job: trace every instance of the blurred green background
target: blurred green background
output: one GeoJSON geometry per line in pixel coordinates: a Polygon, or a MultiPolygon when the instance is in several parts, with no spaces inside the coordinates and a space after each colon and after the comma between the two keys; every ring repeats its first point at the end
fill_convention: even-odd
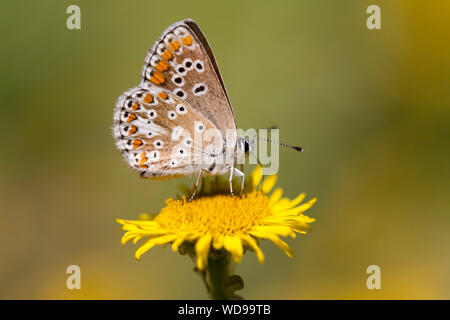
{"type": "Polygon", "coordinates": [[[247,254],[235,270],[244,278],[246,287],[238,294],[255,299],[450,299],[450,90],[450,1],[298,1],[59,1],[10,1],[1,2],[1,106],[0,128],[2,143],[0,162],[0,298],[65,299],[172,299],[193,299],[208,298],[191,260],[173,253],[169,247],[151,249],[139,263],[133,258],[135,245],[120,246],[121,230],[115,218],[135,219],[140,212],[156,213],[180,183],[193,181],[189,178],[164,181],[144,181],[129,169],[114,146],[111,132],[112,112],[117,97],[126,89],[138,84],[145,53],[169,24],[188,17],[198,21],[214,51],[235,110],[238,126],[246,129],[279,125],[281,141],[306,147],[303,154],[281,149],[279,184],[291,198],[302,191],[319,200],[308,214],[316,218],[311,235],[288,240],[297,255],[291,260],[267,240],[262,245],[267,261],[260,265],[253,254],[247,254]],[[82,274],[82,291],[65,289],[67,265],[80,265],[82,274]],[[66,29],[66,7],[72,3],[81,6],[81,30],[66,29]],[[371,3],[381,6],[381,30],[366,29],[366,9],[371,3]],[[381,290],[366,289],[366,267],[373,264],[381,266],[381,290]]]}

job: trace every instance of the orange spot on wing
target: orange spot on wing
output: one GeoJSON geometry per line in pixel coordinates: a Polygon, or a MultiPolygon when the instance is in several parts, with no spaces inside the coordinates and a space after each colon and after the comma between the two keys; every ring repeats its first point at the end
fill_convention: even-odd
{"type": "Polygon", "coordinates": [[[152,76],[151,75],[150,81],[156,85],[159,85],[165,82],[165,78],[164,77],[159,71],[155,71],[152,76]]]}
{"type": "Polygon", "coordinates": [[[165,78],[164,77],[160,72],[156,71],[157,72],[154,72],[153,76],[157,78],[161,83],[164,83],[165,82],[165,78]]]}
{"type": "Polygon", "coordinates": [[[158,94],[160,98],[164,100],[168,98],[168,97],[167,93],[163,92],[161,92],[158,94]]]}
{"type": "Polygon", "coordinates": [[[128,123],[136,119],[138,117],[133,113],[131,113],[128,118],[127,121],[128,123]]]}
{"type": "Polygon", "coordinates": [[[151,76],[150,80],[153,84],[158,85],[162,83],[158,80],[158,79],[153,76],[151,76]]]}
{"type": "Polygon", "coordinates": [[[134,141],[133,139],[132,146],[133,144],[133,149],[136,149],[140,147],[143,143],[141,140],[137,139],[135,139],[134,141]]]}
{"type": "Polygon", "coordinates": [[[179,47],[181,46],[179,42],[179,41],[176,40],[172,42],[169,45],[169,46],[172,50],[173,51],[178,51],[179,47]]]}
{"type": "Polygon", "coordinates": [[[135,111],[136,110],[139,108],[139,103],[137,102],[135,102],[132,107],[131,109],[135,111]]]}
{"type": "Polygon", "coordinates": [[[128,133],[130,134],[128,135],[131,135],[137,132],[137,127],[133,125],[134,126],[130,126],[132,127],[130,128],[128,133]]]}
{"type": "Polygon", "coordinates": [[[145,153],[141,153],[141,159],[139,163],[139,165],[141,165],[145,164],[145,161],[146,163],[148,159],[145,155],[145,153]]]}
{"type": "Polygon", "coordinates": [[[172,59],[173,55],[169,50],[166,50],[161,56],[164,60],[168,60],[172,59]]]}
{"type": "Polygon", "coordinates": [[[166,60],[162,60],[154,67],[160,72],[162,72],[168,69],[169,65],[166,60]]]}
{"type": "Polygon", "coordinates": [[[150,94],[146,94],[146,95],[143,100],[144,103],[149,104],[147,103],[152,103],[154,100],[153,96],[150,94]]]}
{"type": "Polygon", "coordinates": [[[188,36],[185,37],[181,39],[182,43],[185,45],[189,46],[191,45],[193,41],[192,37],[188,35],[188,36]]]}

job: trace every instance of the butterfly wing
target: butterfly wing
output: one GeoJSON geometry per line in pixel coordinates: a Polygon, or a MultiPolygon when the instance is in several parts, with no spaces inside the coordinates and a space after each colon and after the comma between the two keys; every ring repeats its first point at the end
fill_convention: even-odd
{"type": "Polygon", "coordinates": [[[209,45],[200,29],[194,21],[188,19],[181,21],[170,26],[155,43],[146,56],[140,87],[149,88],[156,86],[174,94],[198,110],[218,128],[225,138],[227,129],[235,132],[236,126],[233,111],[216,62],[209,45]]]}
{"type": "Polygon", "coordinates": [[[153,87],[146,89],[136,87],[129,90],[119,97],[114,112],[114,122],[113,131],[117,146],[122,152],[129,165],[141,173],[142,177],[153,178],[158,178],[189,175],[200,171],[204,165],[205,156],[204,151],[208,149],[212,139],[203,139],[203,133],[209,131],[218,132],[216,126],[201,113],[189,104],[172,93],[153,87]]]}

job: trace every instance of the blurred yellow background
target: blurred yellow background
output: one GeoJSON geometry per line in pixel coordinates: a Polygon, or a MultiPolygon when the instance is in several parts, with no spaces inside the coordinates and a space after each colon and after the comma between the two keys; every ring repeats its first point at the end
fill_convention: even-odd
{"type": "Polygon", "coordinates": [[[157,213],[180,183],[193,181],[189,178],[164,181],[146,181],[130,170],[114,146],[111,132],[112,112],[116,99],[124,90],[138,84],[145,54],[164,29],[172,23],[190,16],[200,25],[215,52],[240,128],[261,128],[277,124],[281,141],[306,147],[303,154],[281,149],[279,183],[291,197],[303,192],[319,201],[307,214],[316,218],[311,235],[288,240],[297,255],[291,260],[267,240],[262,246],[267,261],[261,266],[253,254],[247,254],[235,270],[245,280],[245,287],[239,294],[252,299],[450,299],[450,91],[450,1],[298,1],[86,1],[21,1],[1,1],[1,110],[0,125],[2,144],[0,162],[0,299],[195,299],[208,298],[191,260],[173,253],[169,247],[151,249],[139,263],[133,257],[136,246],[120,244],[121,233],[115,218],[135,219],[140,212],[157,213]],[[81,266],[82,290],[66,290],[66,267],[72,264],[81,266]],[[81,7],[81,30],[66,29],[66,7],[72,3],[81,7]],[[381,7],[381,30],[366,29],[366,8],[373,3],[381,7]],[[366,267],[373,264],[381,267],[381,290],[366,289],[366,267]]]}

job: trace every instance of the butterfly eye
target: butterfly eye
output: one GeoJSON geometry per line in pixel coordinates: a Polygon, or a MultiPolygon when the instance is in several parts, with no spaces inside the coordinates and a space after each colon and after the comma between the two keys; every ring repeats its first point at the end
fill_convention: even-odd
{"type": "Polygon", "coordinates": [[[168,113],[168,117],[170,120],[174,120],[178,117],[177,116],[176,112],[172,111],[169,111],[168,113]]]}
{"type": "Polygon", "coordinates": [[[188,113],[187,112],[187,111],[186,107],[182,104],[178,104],[176,108],[178,114],[179,113],[180,115],[188,113]]]}
{"type": "Polygon", "coordinates": [[[244,152],[247,153],[249,152],[250,148],[249,142],[247,141],[245,141],[244,144],[244,152]]]}
{"type": "Polygon", "coordinates": [[[194,63],[195,69],[200,73],[204,72],[204,65],[202,61],[200,60],[196,60],[194,63]]]}

